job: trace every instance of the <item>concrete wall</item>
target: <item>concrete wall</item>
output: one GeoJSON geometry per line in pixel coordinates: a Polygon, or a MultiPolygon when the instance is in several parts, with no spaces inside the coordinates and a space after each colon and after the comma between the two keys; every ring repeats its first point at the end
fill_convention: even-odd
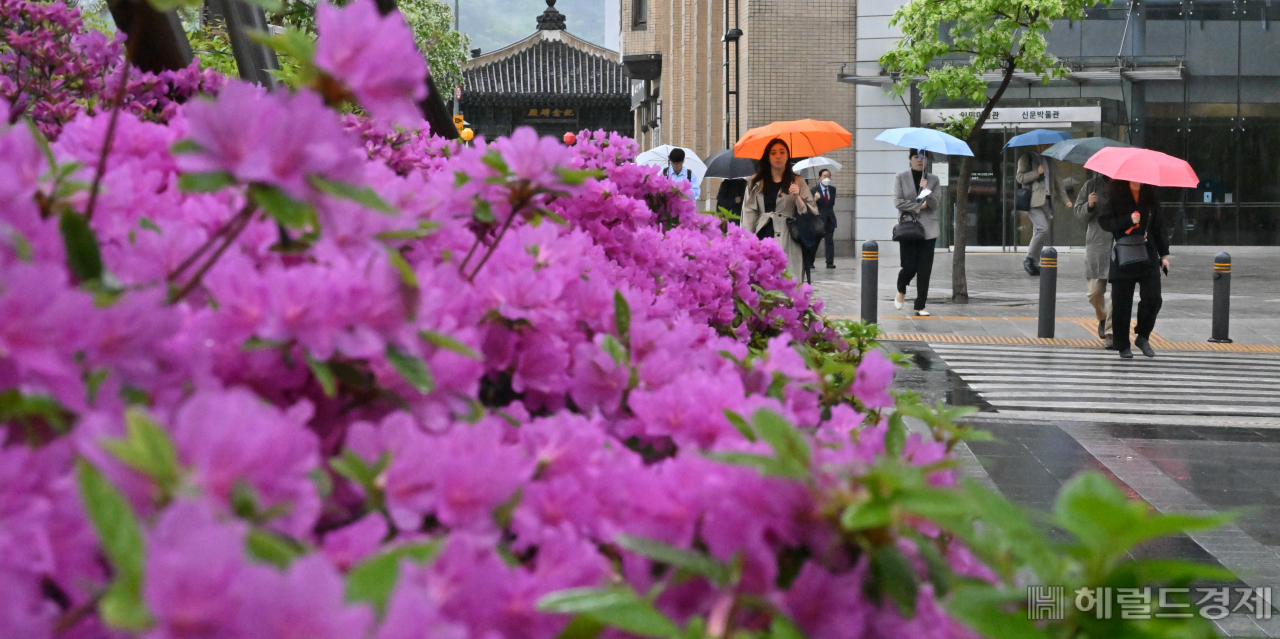
{"type": "MultiPolygon", "coordinates": [[[[877,87],[844,85],[856,98],[856,123],[855,144],[857,181],[855,210],[858,243],[866,240],[889,241],[897,216],[892,200],[892,182],[895,174],[908,167],[906,150],[873,139],[885,129],[910,126],[910,115],[902,100],[877,87]]],[[[858,22],[855,60],[871,62],[892,48],[900,37],[900,32],[887,24],[894,11],[905,2],[901,0],[859,0],[857,4],[858,22]]]]}

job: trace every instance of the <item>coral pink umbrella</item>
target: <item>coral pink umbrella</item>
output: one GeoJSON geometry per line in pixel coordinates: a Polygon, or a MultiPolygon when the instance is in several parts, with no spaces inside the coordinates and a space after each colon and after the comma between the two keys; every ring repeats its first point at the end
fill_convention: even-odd
{"type": "Polygon", "coordinates": [[[1084,168],[1096,171],[1112,178],[1156,186],[1196,188],[1200,181],[1191,166],[1184,160],[1162,153],[1146,149],[1118,147],[1107,147],[1099,150],[1085,163],[1084,168]]]}

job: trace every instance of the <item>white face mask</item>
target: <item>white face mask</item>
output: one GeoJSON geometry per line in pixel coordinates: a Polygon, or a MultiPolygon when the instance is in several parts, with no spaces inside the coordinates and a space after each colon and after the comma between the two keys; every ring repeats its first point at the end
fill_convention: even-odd
{"type": "Polygon", "coordinates": [[[827,177],[829,178],[824,178],[821,180],[821,184],[825,186],[830,186],[831,182],[831,178],[827,177]]]}

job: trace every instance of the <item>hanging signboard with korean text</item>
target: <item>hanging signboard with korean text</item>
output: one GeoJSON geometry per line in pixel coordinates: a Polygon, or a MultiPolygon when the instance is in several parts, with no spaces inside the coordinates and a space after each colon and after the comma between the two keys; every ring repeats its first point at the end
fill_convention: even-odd
{"type": "MultiPolygon", "coordinates": [[[[1046,127],[1065,126],[1078,122],[1101,122],[1103,109],[1099,106],[1072,106],[1068,107],[1008,107],[994,108],[983,128],[998,128],[1014,126],[1046,127]]],[[[980,108],[952,108],[950,109],[921,109],[921,124],[943,124],[946,120],[967,116],[977,117],[982,113],[980,108]]]]}

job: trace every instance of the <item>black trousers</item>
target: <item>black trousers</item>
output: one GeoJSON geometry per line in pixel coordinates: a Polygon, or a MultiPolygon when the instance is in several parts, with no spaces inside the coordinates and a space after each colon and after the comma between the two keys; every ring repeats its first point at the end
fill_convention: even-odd
{"type": "Polygon", "coordinates": [[[826,220],[826,227],[824,236],[822,241],[825,248],[825,258],[827,266],[834,266],[834,242],[833,238],[835,229],[834,226],[834,220],[830,218],[826,220]]]}
{"type": "Polygon", "coordinates": [[[1149,337],[1154,328],[1157,316],[1162,305],[1160,271],[1152,268],[1153,274],[1141,279],[1128,279],[1111,281],[1114,345],[1117,350],[1131,349],[1130,334],[1130,326],[1135,288],[1140,289],[1140,298],[1137,314],[1137,322],[1134,332],[1137,336],[1149,337]]]}
{"type": "Polygon", "coordinates": [[[899,241],[900,247],[901,268],[897,281],[897,289],[899,293],[905,294],[907,285],[915,278],[917,283],[917,295],[914,305],[915,310],[923,310],[926,305],[929,284],[935,253],[936,239],[915,241],[899,241]]]}

